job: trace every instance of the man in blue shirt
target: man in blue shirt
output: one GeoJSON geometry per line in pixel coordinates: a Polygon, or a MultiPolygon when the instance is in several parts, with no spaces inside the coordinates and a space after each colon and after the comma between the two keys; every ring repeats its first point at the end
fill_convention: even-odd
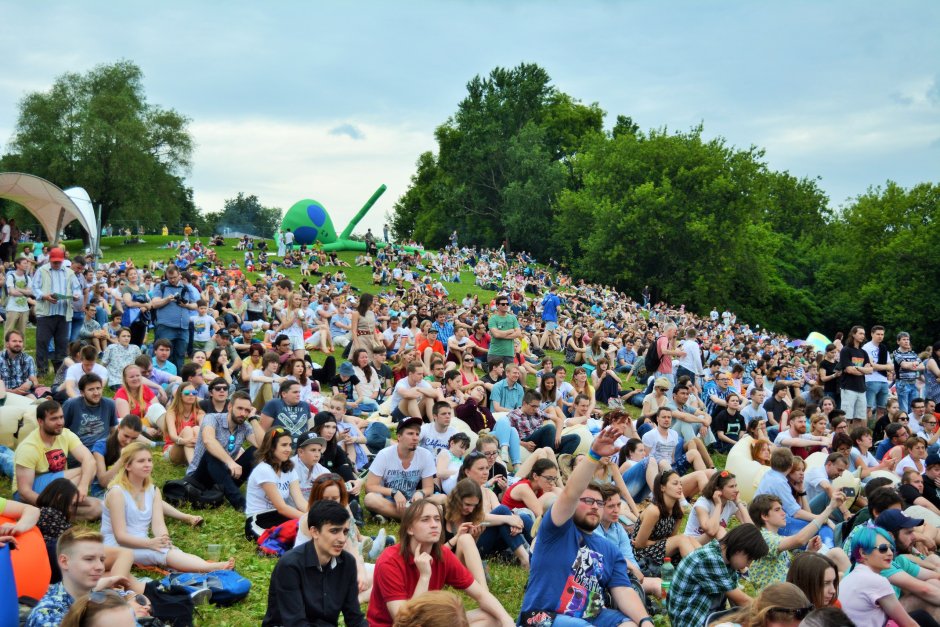
{"type": "Polygon", "coordinates": [[[654,624],[627,576],[626,561],[616,546],[608,540],[593,533],[600,523],[603,500],[599,486],[590,482],[600,459],[618,453],[615,441],[622,433],[617,427],[608,427],[599,433],[584,461],[575,468],[558,499],[544,514],[532,558],[529,582],[523,599],[519,625],[540,625],[552,618],[554,627],[577,627],[589,625],[617,626],[631,621],[641,627],[654,624]],[[613,607],[604,607],[605,590],[611,595],[613,607]]]}
{"type": "Polygon", "coordinates": [[[602,495],[604,502],[600,523],[593,533],[606,538],[618,547],[626,562],[630,578],[635,589],[639,585],[646,594],[661,597],[662,593],[662,579],[644,576],[637,561],[629,533],[621,523],[622,499],[613,483],[600,485],[602,495]]]}
{"type": "MultiPolygon", "coordinates": [[[[786,515],[787,525],[778,531],[784,537],[794,535],[815,519],[816,515],[809,511],[802,508],[793,495],[793,491],[788,480],[787,475],[793,465],[794,455],[788,447],[777,447],[771,455],[770,469],[763,476],[755,492],[755,496],[763,494],[769,494],[778,497],[786,515]]],[[[833,546],[833,530],[827,526],[823,526],[819,533],[824,545],[829,547],[833,546]]]]}
{"type": "Polygon", "coordinates": [[[508,364],[505,369],[505,378],[494,384],[491,393],[491,410],[494,412],[507,412],[521,407],[523,396],[525,391],[523,386],[519,382],[521,374],[518,366],[514,364],[508,364]]]}
{"type": "Polygon", "coordinates": [[[174,266],[169,266],[166,271],[165,280],[155,286],[151,292],[151,304],[156,314],[155,339],[167,339],[172,345],[171,361],[175,364],[177,371],[181,368],[185,359],[189,339],[190,313],[196,311],[199,294],[191,285],[184,284],[179,269],[174,266]]]}

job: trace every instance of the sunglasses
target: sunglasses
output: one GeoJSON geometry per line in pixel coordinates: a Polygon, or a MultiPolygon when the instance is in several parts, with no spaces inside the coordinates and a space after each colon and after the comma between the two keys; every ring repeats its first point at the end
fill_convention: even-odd
{"type": "Polygon", "coordinates": [[[195,396],[197,395],[197,391],[191,389],[187,389],[187,390],[182,391],[182,395],[185,396],[195,396]]]}
{"type": "Polygon", "coordinates": [[[893,547],[890,544],[884,543],[873,548],[873,551],[876,550],[881,553],[884,554],[888,553],[889,551],[893,551],[893,547]]]}
{"type": "Polygon", "coordinates": [[[785,614],[793,617],[798,620],[802,620],[811,612],[816,608],[813,606],[808,606],[806,607],[796,608],[774,607],[770,608],[769,612],[776,614],[785,614]]]}
{"type": "Polygon", "coordinates": [[[211,391],[227,391],[229,390],[229,386],[225,385],[219,385],[211,387],[211,391]]]}
{"type": "Polygon", "coordinates": [[[228,442],[227,447],[226,447],[229,453],[233,452],[236,447],[236,438],[234,434],[230,434],[228,442]]]}

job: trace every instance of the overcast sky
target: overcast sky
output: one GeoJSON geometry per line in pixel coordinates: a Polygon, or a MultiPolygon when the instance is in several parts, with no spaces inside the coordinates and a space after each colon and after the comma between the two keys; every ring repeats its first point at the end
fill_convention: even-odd
{"type": "Polygon", "coordinates": [[[608,128],[619,113],[629,115],[644,129],[664,127],[681,131],[703,122],[706,137],[723,136],[734,146],[763,146],[769,166],[800,176],[818,177],[833,206],[889,179],[906,186],[940,178],[940,2],[759,2],[755,1],[635,2],[414,2],[315,3],[311,2],[0,2],[0,150],[4,149],[15,125],[18,101],[28,92],[48,89],[57,76],[128,58],[142,67],[149,101],[188,115],[197,146],[189,179],[199,208],[213,212],[239,191],[257,194],[264,204],[285,209],[305,196],[324,202],[339,230],[382,182],[389,188],[362,225],[380,229],[384,215],[405,190],[419,153],[434,148],[433,129],[454,112],[470,77],[531,61],[545,67],[558,88],[585,102],[597,102],[606,111],[608,128]]]}

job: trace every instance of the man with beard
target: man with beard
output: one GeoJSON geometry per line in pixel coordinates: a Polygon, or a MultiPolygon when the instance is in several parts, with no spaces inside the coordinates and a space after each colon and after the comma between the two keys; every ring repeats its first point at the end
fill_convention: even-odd
{"type": "Polygon", "coordinates": [[[795,410],[790,414],[788,428],[780,432],[773,443],[778,447],[789,447],[794,455],[806,459],[809,455],[825,446],[831,445],[831,437],[823,436],[817,436],[807,433],[806,418],[805,414],[799,410],[795,410]]]}
{"type": "Polygon", "coordinates": [[[209,413],[202,419],[193,457],[187,469],[187,476],[206,488],[216,484],[222,490],[230,504],[238,511],[244,511],[245,498],[238,487],[246,481],[252,470],[256,448],[264,436],[264,430],[260,427],[258,417],[254,415],[251,401],[247,393],[239,391],[232,395],[228,413],[209,413]],[[253,445],[245,450],[242,445],[247,439],[253,445]]]}
{"type": "Polygon", "coordinates": [[[641,600],[631,586],[624,557],[613,543],[593,531],[600,525],[603,497],[599,486],[590,482],[601,458],[613,456],[619,451],[614,441],[622,434],[617,427],[608,427],[598,434],[584,462],[576,466],[558,498],[543,516],[532,558],[529,582],[523,599],[519,625],[539,625],[552,624],[558,627],[590,625],[653,625],[641,600]],[[613,600],[613,607],[604,607],[605,590],[613,600]]]}
{"type": "Polygon", "coordinates": [[[81,520],[97,520],[101,514],[101,500],[88,496],[88,491],[96,470],[94,458],[89,450],[74,433],[64,427],[65,420],[61,405],[51,399],[39,404],[36,409],[38,427],[21,441],[15,452],[15,477],[18,492],[14,496],[17,500],[34,505],[43,489],[56,479],[66,478],[78,487],[78,500],[76,508],[76,517],[81,520]],[[68,456],[75,459],[80,466],[76,468],[68,468],[68,456]]]}
{"type": "Polygon", "coordinates": [[[279,387],[279,398],[268,401],[263,407],[260,418],[261,427],[266,431],[274,427],[282,427],[290,433],[294,447],[296,448],[298,440],[310,427],[311,414],[309,404],[301,402],[301,385],[298,381],[288,380],[279,387]]]}
{"type": "Polygon", "coordinates": [[[907,517],[900,509],[887,509],[875,518],[875,524],[893,535],[895,542],[895,556],[889,568],[881,571],[881,575],[887,578],[891,584],[903,607],[909,612],[924,610],[936,620],[940,620],[940,575],[935,571],[919,566],[906,556],[914,553],[915,528],[923,525],[924,520],[907,517]]]}
{"type": "Polygon", "coordinates": [[[32,357],[23,351],[23,334],[17,330],[9,330],[5,336],[5,349],[0,355],[0,376],[7,392],[30,398],[34,398],[32,391],[38,384],[36,366],[32,357]]]}
{"type": "Polygon", "coordinates": [[[65,427],[77,435],[83,444],[90,449],[99,440],[107,438],[113,428],[117,427],[118,421],[115,403],[112,399],[103,398],[103,381],[98,375],[91,373],[82,376],[78,382],[80,396],[70,399],[63,404],[63,411],[65,418],[65,427]]]}
{"type": "Polygon", "coordinates": [[[412,503],[434,494],[434,484],[433,479],[436,473],[436,462],[433,454],[425,448],[419,447],[420,436],[423,420],[417,417],[410,417],[398,423],[398,442],[396,446],[382,449],[375,457],[369,469],[365,484],[366,492],[364,503],[367,509],[374,513],[388,518],[401,519],[407,507],[412,503]]]}
{"type": "Polygon", "coordinates": [[[443,542],[443,525],[440,507],[428,500],[420,499],[411,504],[404,513],[400,529],[400,543],[385,549],[376,562],[373,578],[373,586],[367,614],[368,624],[372,627],[392,627],[396,615],[408,601],[426,592],[440,590],[447,586],[462,590],[476,602],[479,608],[467,612],[468,623],[474,625],[491,625],[510,627],[515,624],[496,598],[482,585],[476,581],[470,573],[443,542]]]}

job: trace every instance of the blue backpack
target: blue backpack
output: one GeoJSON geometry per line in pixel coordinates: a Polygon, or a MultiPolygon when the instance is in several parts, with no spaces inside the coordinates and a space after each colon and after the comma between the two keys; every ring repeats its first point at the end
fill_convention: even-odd
{"type": "Polygon", "coordinates": [[[192,593],[204,587],[208,587],[212,591],[211,603],[222,606],[229,606],[245,598],[249,593],[251,586],[251,581],[232,570],[219,570],[207,573],[178,573],[167,576],[160,582],[166,586],[174,585],[184,587],[192,593]]]}

